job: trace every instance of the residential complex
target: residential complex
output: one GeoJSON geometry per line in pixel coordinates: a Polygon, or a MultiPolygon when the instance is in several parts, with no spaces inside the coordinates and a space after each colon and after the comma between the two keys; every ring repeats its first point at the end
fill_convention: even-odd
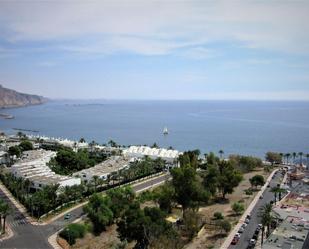
{"type": "Polygon", "coordinates": [[[140,158],[146,156],[147,156],[153,159],[160,158],[164,160],[168,163],[175,163],[175,162],[181,153],[179,151],[175,150],[160,148],[153,148],[145,146],[132,146],[127,149],[123,150],[123,154],[126,156],[140,158]]]}
{"type": "Polygon", "coordinates": [[[73,174],[73,176],[79,177],[86,183],[92,180],[94,176],[97,176],[102,179],[106,180],[108,176],[109,175],[122,169],[127,168],[129,167],[130,159],[122,156],[113,156],[108,159],[90,168],[82,170],[73,174]]]}
{"type": "Polygon", "coordinates": [[[78,185],[81,183],[81,179],[73,177],[59,175],[52,171],[47,165],[52,157],[56,156],[56,152],[43,150],[42,149],[29,151],[24,152],[22,158],[11,167],[11,172],[14,176],[23,178],[28,179],[32,183],[31,187],[34,189],[39,189],[47,185],[55,184],[59,184],[61,186],[59,187],[78,185]]]}

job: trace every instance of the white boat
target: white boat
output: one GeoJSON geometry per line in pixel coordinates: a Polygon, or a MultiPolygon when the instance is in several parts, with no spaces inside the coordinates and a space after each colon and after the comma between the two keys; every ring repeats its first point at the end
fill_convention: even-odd
{"type": "Polygon", "coordinates": [[[167,127],[164,127],[163,132],[164,135],[167,135],[169,133],[167,127]]]}

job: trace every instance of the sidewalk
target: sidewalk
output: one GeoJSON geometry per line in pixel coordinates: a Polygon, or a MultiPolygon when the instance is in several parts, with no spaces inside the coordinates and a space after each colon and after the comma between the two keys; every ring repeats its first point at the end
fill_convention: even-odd
{"type": "Polygon", "coordinates": [[[236,226],[233,229],[225,240],[225,241],[220,248],[223,249],[227,249],[230,245],[232,241],[234,236],[237,232],[241,226],[244,222],[247,215],[250,214],[253,209],[258,201],[260,197],[267,187],[267,186],[272,179],[273,175],[279,170],[277,169],[270,174],[266,181],[264,185],[256,195],[255,197],[249,206],[243,214],[240,219],[236,226]]]}
{"type": "Polygon", "coordinates": [[[0,242],[1,242],[5,240],[10,239],[14,234],[10,227],[8,226],[10,225],[6,225],[6,234],[0,236],[0,242]]]}

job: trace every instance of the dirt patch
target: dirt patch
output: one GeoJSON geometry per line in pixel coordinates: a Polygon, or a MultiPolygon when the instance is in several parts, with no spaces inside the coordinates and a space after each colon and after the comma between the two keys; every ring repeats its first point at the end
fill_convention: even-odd
{"type": "Polygon", "coordinates": [[[100,249],[115,248],[120,242],[120,241],[117,236],[117,230],[116,232],[117,226],[115,225],[111,225],[113,226],[108,227],[106,231],[102,232],[99,236],[95,236],[90,233],[87,233],[83,239],[78,239],[74,245],[70,248],[77,249],[100,249]]]}
{"type": "Polygon", "coordinates": [[[64,249],[70,249],[70,245],[68,244],[66,240],[58,236],[57,239],[57,243],[64,249]]]}

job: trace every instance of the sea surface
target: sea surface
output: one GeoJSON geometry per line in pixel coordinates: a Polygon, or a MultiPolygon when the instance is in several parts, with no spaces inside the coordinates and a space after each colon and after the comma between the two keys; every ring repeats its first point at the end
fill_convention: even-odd
{"type": "Polygon", "coordinates": [[[309,153],[309,102],[265,102],[243,101],[103,101],[52,101],[42,105],[19,108],[0,110],[0,112],[14,115],[15,119],[6,119],[0,118],[0,130],[10,134],[17,133],[11,128],[17,128],[39,131],[35,134],[74,139],[84,138],[89,142],[94,140],[100,143],[105,143],[111,139],[122,145],[151,145],[155,142],[162,147],[170,146],[181,151],[192,149],[200,149],[202,153],[212,151],[217,152],[222,149],[226,155],[236,153],[264,157],[266,151],[291,152],[300,152],[309,153]],[[169,132],[167,136],[162,135],[164,127],[168,128],[169,132]]]}

